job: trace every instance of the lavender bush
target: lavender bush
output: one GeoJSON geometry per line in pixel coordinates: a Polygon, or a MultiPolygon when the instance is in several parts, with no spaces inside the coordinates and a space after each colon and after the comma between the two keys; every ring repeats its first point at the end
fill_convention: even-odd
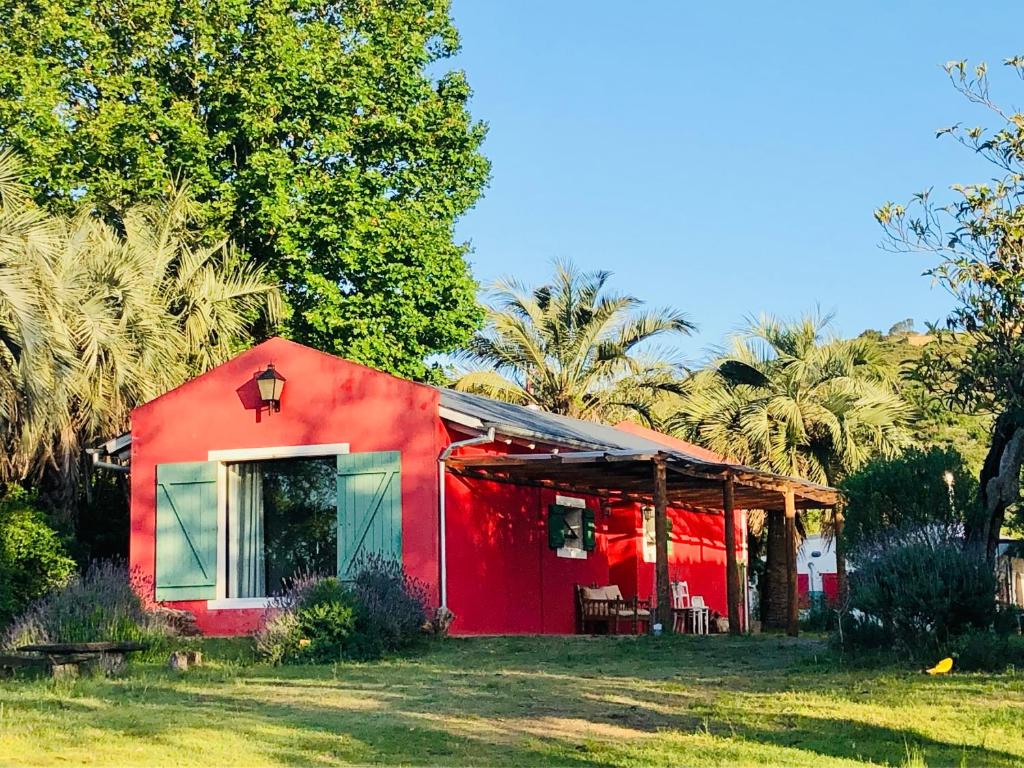
{"type": "Polygon", "coordinates": [[[84,574],[75,577],[65,586],[32,603],[13,623],[0,641],[3,648],[12,648],[29,643],[119,641],[152,641],[164,638],[172,633],[167,622],[148,610],[133,585],[131,576],[125,564],[100,560],[90,565],[84,574]]]}
{"type": "Polygon", "coordinates": [[[273,598],[255,638],[256,648],[260,655],[272,663],[305,662],[323,663],[343,659],[373,659],[388,653],[407,649],[424,636],[424,627],[427,623],[427,590],[420,582],[407,576],[400,563],[377,555],[369,555],[357,564],[355,578],[350,582],[341,582],[337,578],[306,574],[296,575],[283,593],[273,598]]]}
{"type": "Polygon", "coordinates": [[[418,580],[410,577],[405,573],[401,563],[378,554],[372,554],[363,558],[357,565],[352,587],[360,612],[357,623],[357,633],[363,645],[358,655],[365,658],[374,658],[385,653],[406,649],[422,638],[427,620],[427,588],[418,580]]]}

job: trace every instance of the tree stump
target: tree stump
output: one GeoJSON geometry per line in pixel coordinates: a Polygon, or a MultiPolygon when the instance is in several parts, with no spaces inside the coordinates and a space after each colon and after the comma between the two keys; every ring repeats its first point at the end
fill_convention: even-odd
{"type": "Polygon", "coordinates": [[[169,661],[169,665],[170,669],[180,672],[187,671],[189,665],[188,654],[184,652],[174,652],[170,654],[169,661]]]}
{"type": "Polygon", "coordinates": [[[116,677],[122,675],[127,667],[125,654],[121,653],[104,653],[99,658],[98,665],[106,677],[116,677]]]}
{"type": "Polygon", "coordinates": [[[78,677],[79,673],[79,663],[53,663],[51,667],[52,678],[56,680],[65,679],[74,679],[78,677]]]}

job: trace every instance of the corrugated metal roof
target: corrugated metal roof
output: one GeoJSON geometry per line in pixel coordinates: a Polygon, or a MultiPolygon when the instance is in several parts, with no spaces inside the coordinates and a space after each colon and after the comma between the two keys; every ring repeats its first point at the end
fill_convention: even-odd
{"type": "Polygon", "coordinates": [[[439,388],[441,406],[478,419],[487,427],[494,427],[498,432],[517,437],[524,437],[538,441],[589,449],[626,449],[644,451],[677,453],[693,460],[706,461],[703,457],[695,456],[634,434],[607,425],[572,418],[499,401],[480,395],[439,388]]]}
{"type": "MultiPolygon", "coordinates": [[[[632,452],[665,455],[687,463],[691,467],[713,472],[728,471],[753,484],[767,480],[785,482],[807,498],[815,498],[824,493],[835,493],[834,489],[797,478],[791,478],[739,464],[702,449],[691,451],[685,442],[672,439],[654,440],[611,426],[572,418],[499,401],[480,395],[439,388],[441,407],[479,420],[484,428],[491,427],[501,434],[562,446],[571,446],[585,451],[632,452]]],[[[506,456],[506,460],[561,459],[568,461],[568,457],[585,458],[584,453],[567,453],[560,456],[506,456]]],[[[463,463],[472,463],[471,459],[463,458],[463,463]]]]}

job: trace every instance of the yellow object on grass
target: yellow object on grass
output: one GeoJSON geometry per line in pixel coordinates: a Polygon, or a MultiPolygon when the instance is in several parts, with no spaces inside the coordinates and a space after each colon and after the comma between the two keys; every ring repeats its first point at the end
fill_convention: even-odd
{"type": "Polygon", "coordinates": [[[953,667],[953,659],[950,657],[946,657],[938,662],[936,665],[931,668],[925,670],[926,673],[930,675],[945,674],[950,672],[953,667]]]}

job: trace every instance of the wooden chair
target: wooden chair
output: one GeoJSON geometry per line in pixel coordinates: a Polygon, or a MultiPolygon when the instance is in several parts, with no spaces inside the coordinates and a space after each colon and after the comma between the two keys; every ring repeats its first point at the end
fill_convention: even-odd
{"type": "Polygon", "coordinates": [[[624,599],[617,585],[601,587],[594,586],[588,587],[576,584],[577,602],[577,628],[580,633],[593,632],[596,627],[603,626],[609,634],[618,634],[618,624],[623,621],[630,622],[632,634],[636,634],[640,623],[650,625],[651,615],[650,601],[642,601],[636,598],[624,599]]]}

